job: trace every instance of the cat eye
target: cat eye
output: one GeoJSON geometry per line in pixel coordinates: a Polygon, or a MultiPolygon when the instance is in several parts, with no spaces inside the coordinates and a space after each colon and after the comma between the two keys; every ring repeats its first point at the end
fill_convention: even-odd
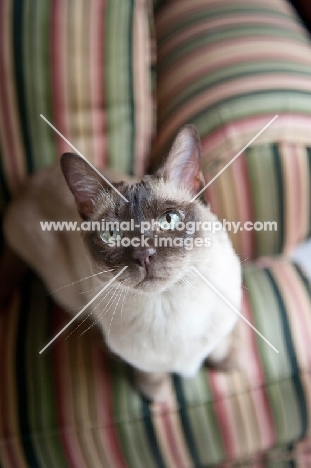
{"type": "Polygon", "coordinates": [[[166,230],[174,230],[176,226],[182,219],[181,215],[178,212],[174,211],[170,211],[161,215],[158,219],[158,223],[161,229],[166,230]]]}
{"type": "Polygon", "coordinates": [[[123,232],[121,230],[115,229],[113,230],[109,230],[101,231],[99,235],[100,235],[100,237],[103,242],[108,244],[110,240],[115,240],[119,238],[120,240],[123,236],[123,232]]]}

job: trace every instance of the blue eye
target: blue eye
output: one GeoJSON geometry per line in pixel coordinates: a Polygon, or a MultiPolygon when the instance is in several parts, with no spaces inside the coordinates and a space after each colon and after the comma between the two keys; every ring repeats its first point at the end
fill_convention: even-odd
{"type": "Polygon", "coordinates": [[[120,238],[120,240],[123,236],[123,232],[120,230],[115,229],[113,230],[109,230],[101,231],[99,235],[100,235],[100,237],[103,242],[108,244],[111,239],[115,239],[113,240],[120,238]]]}
{"type": "Polygon", "coordinates": [[[158,222],[161,229],[166,230],[174,230],[176,226],[181,220],[181,216],[178,212],[174,211],[170,211],[163,214],[158,218],[158,222]]]}

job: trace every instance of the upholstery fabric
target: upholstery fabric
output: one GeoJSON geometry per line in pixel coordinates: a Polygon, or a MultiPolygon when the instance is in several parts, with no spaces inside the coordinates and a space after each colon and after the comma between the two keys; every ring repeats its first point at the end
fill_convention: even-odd
{"type": "MultiPolygon", "coordinates": [[[[235,248],[242,260],[283,252],[290,252],[294,247],[311,234],[311,148],[297,143],[280,142],[276,143],[254,145],[246,149],[206,190],[206,198],[210,201],[212,209],[218,215],[219,219],[242,224],[234,234],[234,225],[228,225],[227,229],[235,248]],[[274,224],[265,226],[266,222],[274,224]]],[[[205,173],[206,183],[211,182],[216,175],[235,157],[236,153],[228,150],[218,161],[205,159],[205,173]]]]}
{"type": "Polygon", "coordinates": [[[62,335],[41,356],[38,351],[69,321],[69,316],[53,304],[36,278],[28,277],[20,291],[0,316],[0,360],[1,364],[0,409],[0,465],[6,468],[41,467],[92,467],[117,468],[122,467],[145,468],[172,467],[177,468],[204,467],[229,460],[261,460],[263,450],[268,452],[265,459],[270,460],[291,456],[292,443],[305,440],[300,450],[301,458],[310,447],[307,437],[310,431],[311,385],[309,371],[311,364],[311,287],[299,268],[283,259],[265,259],[259,264],[248,264],[244,271],[243,315],[279,350],[278,354],[243,321],[241,327],[241,344],[245,361],[243,372],[224,373],[202,369],[194,379],[183,379],[172,376],[172,393],[170,401],[166,405],[150,404],[141,398],[131,385],[131,370],[124,364],[103,353],[93,328],[80,338],[84,325],[65,339],[75,327],[62,335]]]}
{"type": "MultiPolygon", "coordinates": [[[[184,124],[190,122],[196,125],[202,138],[205,177],[209,179],[208,168],[214,164],[219,170],[235,156],[275,115],[279,116],[251,146],[251,154],[257,154],[254,172],[245,182],[250,186],[255,182],[256,189],[250,189],[252,196],[259,186],[272,196],[271,203],[281,215],[288,197],[279,204],[278,194],[272,193],[282,177],[287,190],[293,192],[302,190],[310,200],[310,175],[307,152],[311,144],[311,51],[309,37],[298,20],[290,4],[282,0],[243,0],[235,3],[230,0],[177,0],[169,0],[156,11],[155,22],[158,55],[157,74],[158,136],[153,153],[153,167],[165,155],[177,130],[184,124]],[[296,154],[301,164],[300,170],[291,166],[289,153],[296,154]],[[281,177],[276,168],[268,175],[267,166],[273,166],[275,159],[280,159],[281,177]]],[[[287,220],[280,235],[283,239],[273,245],[245,250],[252,256],[275,253],[288,250],[310,233],[310,213],[303,220],[297,216],[287,220]],[[293,229],[299,234],[292,236],[293,229]]],[[[218,185],[210,188],[216,192],[220,199],[227,198],[226,218],[236,218],[238,210],[245,205],[244,193],[238,186],[237,177],[233,191],[225,184],[233,182],[227,171],[219,178],[218,185]]],[[[269,215],[270,207],[266,206],[266,213],[257,213],[256,200],[250,199],[254,210],[253,217],[269,215]]],[[[235,177],[238,173],[243,163],[237,159],[231,167],[235,177]]]]}
{"type": "Polygon", "coordinates": [[[72,150],[40,117],[41,113],[86,157],[98,166],[109,166],[122,172],[142,175],[149,151],[153,122],[153,106],[151,92],[150,61],[149,6],[146,0],[101,0],[72,2],[68,0],[2,0],[0,6],[0,150],[2,163],[1,186],[5,183],[4,194],[14,193],[29,173],[54,162],[61,153],[72,150]]]}
{"type": "MultiPolygon", "coordinates": [[[[17,191],[27,174],[54,162],[63,151],[73,151],[39,116],[44,115],[94,164],[141,175],[146,168],[154,126],[155,100],[157,107],[159,138],[154,144],[152,163],[155,167],[165,154],[175,133],[182,124],[193,121],[202,135],[205,177],[209,182],[277,112],[280,116],[261,138],[243,153],[206,191],[208,199],[220,217],[235,221],[278,221],[278,231],[240,231],[231,237],[242,259],[288,251],[300,240],[310,235],[311,139],[311,56],[309,40],[286,0],[153,0],[32,0],[1,0],[0,5],[0,214],[11,195],[17,191]],[[157,94],[152,96],[154,71],[157,75],[157,94]],[[151,13],[152,4],[156,7],[155,23],[151,13]]],[[[165,405],[151,404],[141,398],[132,385],[132,369],[102,350],[97,331],[93,328],[82,336],[83,327],[72,327],[40,356],[39,351],[69,320],[69,315],[54,304],[39,280],[30,273],[5,309],[0,312],[0,468],[7,468],[129,468],[202,468],[218,465],[228,468],[228,460],[256,467],[310,467],[311,357],[311,286],[301,270],[284,258],[265,258],[244,265],[243,314],[279,352],[275,351],[245,323],[241,321],[242,347],[245,360],[243,371],[226,374],[202,368],[193,380],[172,376],[172,396],[165,405]]]]}

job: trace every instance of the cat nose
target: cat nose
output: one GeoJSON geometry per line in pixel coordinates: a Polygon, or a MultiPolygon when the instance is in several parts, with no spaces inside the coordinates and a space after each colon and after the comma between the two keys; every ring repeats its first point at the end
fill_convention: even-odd
{"type": "Polygon", "coordinates": [[[133,258],[138,261],[138,263],[145,268],[148,269],[150,262],[151,257],[156,253],[156,250],[152,248],[148,248],[146,249],[135,249],[133,253],[133,258]]]}

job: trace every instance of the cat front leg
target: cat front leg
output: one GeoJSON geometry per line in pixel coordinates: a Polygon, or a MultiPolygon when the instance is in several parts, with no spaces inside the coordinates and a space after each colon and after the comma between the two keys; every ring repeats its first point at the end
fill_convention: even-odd
{"type": "Polygon", "coordinates": [[[134,370],[134,378],[135,384],[140,393],[149,400],[157,402],[164,402],[169,400],[172,393],[172,384],[170,375],[168,373],[150,372],[145,372],[135,369],[134,370]]]}

